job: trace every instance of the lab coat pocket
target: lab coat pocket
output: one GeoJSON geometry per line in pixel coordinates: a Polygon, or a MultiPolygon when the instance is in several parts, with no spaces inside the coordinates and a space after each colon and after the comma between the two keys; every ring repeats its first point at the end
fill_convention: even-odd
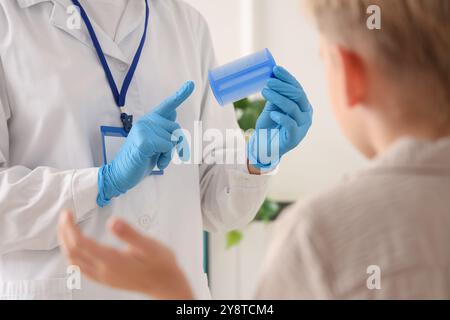
{"type": "Polygon", "coordinates": [[[67,278],[51,278],[53,279],[31,280],[10,281],[0,282],[0,300],[72,300],[72,290],[67,285],[67,278]]]}
{"type": "Polygon", "coordinates": [[[114,200],[112,212],[114,216],[119,216],[123,218],[134,227],[142,232],[154,235],[155,236],[160,232],[159,215],[160,202],[158,198],[158,192],[157,179],[161,179],[163,176],[150,176],[143,179],[140,184],[131,190],[114,200]]]}

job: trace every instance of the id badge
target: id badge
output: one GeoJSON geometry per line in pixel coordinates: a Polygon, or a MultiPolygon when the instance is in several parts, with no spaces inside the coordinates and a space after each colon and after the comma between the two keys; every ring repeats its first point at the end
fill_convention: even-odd
{"type": "MultiPolygon", "coordinates": [[[[102,141],[103,155],[103,164],[107,164],[115,158],[128,135],[124,129],[120,127],[101,126],[102,141]]],[[[156,170],[151,171],[149,175],[163,175],[164,171],[156,167],[156,170]]]]}

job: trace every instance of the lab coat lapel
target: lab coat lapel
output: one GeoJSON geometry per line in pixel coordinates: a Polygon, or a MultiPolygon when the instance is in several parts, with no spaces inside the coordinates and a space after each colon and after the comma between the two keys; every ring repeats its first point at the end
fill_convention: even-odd
{"type": "MultiPolygon", "coordinates": [[[[73,4],[70,0],[56,0],[52,14],[49,21],[56,27],[67,33],[84,44],[95,50],[86,27],[82,20],[80,29],[70,27],[68,24],[69,15],[67,8],[73,4]]],[[[111,57],[129,65],[130,63],[129,59],[124,54],[113,40],[91,19],[92,24],[105,55],[111,57]]],[[[134,0],[129,2],[135,2],[134,0]]]]}
{"type": "Polygon", "coordinates": [[[117,33],[115,37],[115,43],[119,44],[129,35],[140,27],[144,25],[145,19],[145,12],[146,8],[145,4],[145,0],[129,0],[125,11],[117,29],[117,33]]]}
{"type": "Polygon", "coordinates": [[[39,3],[48,1],[50,0],[17,0],[18,3],[21,8],[26,8],[34,5],[39,3]]]}

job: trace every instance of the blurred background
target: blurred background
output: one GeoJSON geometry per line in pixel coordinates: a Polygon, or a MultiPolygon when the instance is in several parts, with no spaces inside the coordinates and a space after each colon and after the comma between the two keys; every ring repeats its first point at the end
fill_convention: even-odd
{"type": "MultiPolygon", "coordinates": [[[[243,230],[237,230],[228,234],[216,234],[208,236],[207,255],[207,266],[212,294],[214,299],[244,299],[251,298],[266,249],[271,240],[271,232],[278,208],[296,201],[302,201],[306,196],[324,189],[336,182],[347,172],[357,169],[364,165],[364,159],[356,153],[342,135],[334,119],[330,105],[323,67],[320,59],[318,35],[302,11],[301,0],[286,0],[280,1],[266,0],[184,0],[202,13],[209,24],[218,60],[221,65],[247,54],[266,48],[270,49],[278,64],[283,65],[297,77],[304,87],[314,108],[314,124],[308,136],[298,149],[284,158],[279,172],[271,181],[269,200],[260,212],[262,220],[256,221],[243,230]]],[[[236,106],[245,111],[247,104],[236,106]]]]}

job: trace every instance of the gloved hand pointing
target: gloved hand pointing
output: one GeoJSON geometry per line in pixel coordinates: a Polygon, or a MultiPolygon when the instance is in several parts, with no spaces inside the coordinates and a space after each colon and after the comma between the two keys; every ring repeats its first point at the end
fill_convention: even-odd
{"type": "Polygon", "coordinates": [[[282,156],[296,147],[305,137],[312,123],[313,111],[308,99],[299,82],[286,70],[280,66],[276,66],[273,71],[274,77],[268,80],[267,87],[261,92],[267,101],[266,105],[256,124],[256,129],[250,140],[248,147],[248,158],[251,165],[260,169],[270,169],[277,166],[282,156]]]}
{"type": "MultiPolygon", "coordinates": [[[[111,199],[125,193],[137,185],[156,165],[163,170],[169,165],[172,155],[172,151],[177,145],[179,141],[174,141],[173,136],[174,132],[180,129],[180,125],[175,122],[177,114],[176,110],[192,93],[194,89],[194,83],[190,81],[185,84],[177,93],[163,102],[150,113],[146,115],[134,124],[124,144],[115,159],[110,163],[100,168],[98,176],[98,189],[97,204],[102,207],[108,204],[111,199]]],[[[178,149],[179,152],[188,152],[184,149],[178,149]]]]}

